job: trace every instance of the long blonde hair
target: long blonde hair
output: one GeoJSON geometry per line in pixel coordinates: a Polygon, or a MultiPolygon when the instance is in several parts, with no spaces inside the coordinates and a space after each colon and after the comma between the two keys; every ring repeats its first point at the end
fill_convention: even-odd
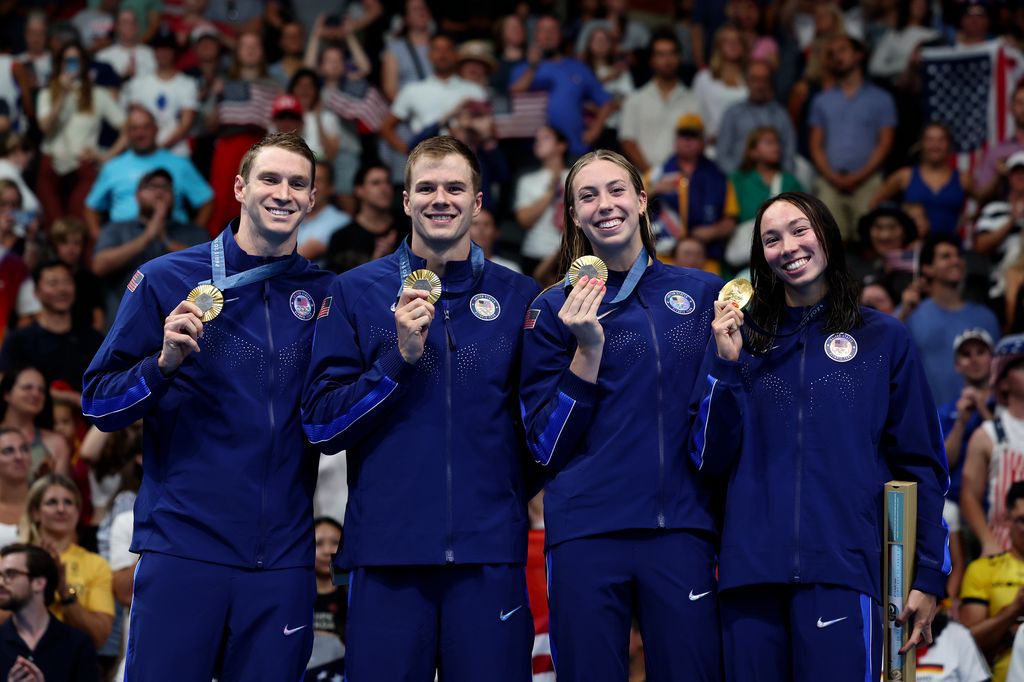
{"type": "MultiPolygon", "coordinates": [[[[581,227],[575,223],[572,210],[574,199],[572,188],[574,180],[583,167],[595,161],[602,160],[608,161],[624,169],[637,195],[645,191],[642,177],[636,167],[620,154],[606,149],[597,149],[582,156],[574,163],[567,175],[564,186],[563,215],[564,230],[559,255],[559,271],[563,277],[573,261],[582,256],[593,254],[593,250],[581,227]]],[[[648,205],[639,215],[639,227],[644,248],[652,258],[656,258],[655,242],[648,205]]]]}
{"type": "Polygon", "coordinates": [[[21,520],[19,531],[19,539],[30,544],[39,545],[42,539],[40,526],[34,517],[39,511],[46,491],[49,487],[57,486],[70,492],[80,513],[82,504],[81,494],[73,480],[63,474],[51,473],[38,478],[30,487],[26,503],[26,511],[21,520]]]}
{"type": "Polygon", "coordinates": [[[722,80],[725,62],[721,52],[721,43],[726,33],[731,32],[735,33],[738,40],[743,48],[743,54],[740,61],[741,73],[745,75],[748,61],[748,52],[743,40],[741,31],[735,25],[729,24],[725,24],[714,33],[712,53],[709,60],[708,68],[712,76],[717,80],[722,80]]]}

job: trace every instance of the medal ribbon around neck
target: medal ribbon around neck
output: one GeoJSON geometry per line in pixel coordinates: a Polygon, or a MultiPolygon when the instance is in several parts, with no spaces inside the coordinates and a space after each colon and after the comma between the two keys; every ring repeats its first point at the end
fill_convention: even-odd
{"type": "Polygon", "coordinates": [[[187,295],[187,300],[197,304],[203,312],[201,320],[208,323],[219,315],[224,305],[223,292],[230,289],[265,280],[284,272],[291,267],[291,260],[287,258],[259,266],[231,276],[226,276],[225,249],[226,240],[230,238],[228,228],[223,231],[220,236],[211,242],[211,259],[212,279],[202,281],[187,295]]]}
{"type": "MultiPolygon", "coordinates": [[[[445,292],[450,296],[457,296],[472,290],[476,287],[483,270],[485,258],[481,247],[471,241],[470,256],[472,275],[472,280],[468,288],[460,292],[445,288],[445,292]]],[[[395,301],[399,299],[405,287],[405,281],[413,271],[411,266],[410,255],[411,251],[406,240],[403,241],[397,252],[399,260],[400,273],[398,290],[395,301]]]]}
{"type": "MultiPolygon", "coordinates": [[[[621,302],[628,298],[638,283],[647,267],[647,261],[649,256],[645,249],[641,248],[640,252],[633,263],[622,286],[613,300],[607,303],[613,305],[621,302]]],[[[563,288],[571,288],[571,285],[568,273],[563,282],[563,288]]]]}

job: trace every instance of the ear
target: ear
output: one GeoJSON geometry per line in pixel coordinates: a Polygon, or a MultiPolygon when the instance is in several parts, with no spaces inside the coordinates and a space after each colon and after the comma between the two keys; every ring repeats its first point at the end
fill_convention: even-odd
{"type": "Polygon", "coordinates": [[[244,191],[246,182],[241,175],[236,175],[233,188],[235,200],[241,203],[244,201],[244,191]]]}
{"type": "Polygon", "coordinates": [[[642,214],[647,210],[648,197],[645,191],[640,191],[638,195],[638,203],[639,213],[642,214]]]}
{"type": "Polygon", "coordinates": [[[411,211],[409,195],[407,191],[403,191],[402,197],[403,209],[406,215],[411,217],[411,211]]]}
{"type": "Polygon", "coordinates": [[[313,187],[310,192],[310,198],[309,203],[304,213],[310,213],[314,208],[317,196],[317,192],[315,187],[313,187]]]}
{"type": "Polygon", "coordinates": [[[482,208],[482,192],[477,192],[475,197],[473,210],[472,214],[473,218],[478,216],[482,208]]]}

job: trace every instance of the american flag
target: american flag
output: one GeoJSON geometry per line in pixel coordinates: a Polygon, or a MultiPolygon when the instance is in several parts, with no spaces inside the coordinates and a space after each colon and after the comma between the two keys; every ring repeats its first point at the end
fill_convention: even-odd
{"type": "Polygon", "coordinates": [[[279,85],[271,81],[255,81],[251,82],[237,80],[226,82],[218,106],[218,115],[221,125],[257,126],[266,129],[271,127],[271,117],[273,100],[280,91],[279,85]]]}
{"type": "Polygon", "coordinates": [[[922,49],[923,100],[926,120],[942,122],[951,129],[956,144],[961,170],[972,170],[988,147],[1006,139],[1014,128],[1009,104],[1013,89],[1024,73],[1024,58],[1019,51],[997,40],[993,40],[976,46],[942,47],[922,49]]]}
{"type": "Polygon", "coordinates": [[[317,316],[317,319],[323,318],[329,315],[330,311],[331,303],[333,297],[329,296],[323,300],[321,307],[317,316]]]}
{"type": "Polygon", "coordinates": [[[134,292],[138,286],[143,280],[145,275],[140,271],[138,269],[128,283],[127,286],[128,291],[134,292]]]}
{"type": "Polygon", "coordinates": [[[539,128],[547,124],[547,114],[548,94],[544,92],[525,92],[511,94],[511,112],[495,114],[494,119],[497,138],[501,139],[518,138],[533,138],[539,128]]]}
{"type": "Polygon", "coordinates": [[[322,96],[326,106],[342,119],[357,121],[362,133],[373,133],[378,131],[390,111],[390,107],[383,95],[374,87],[368,86],[361,98],[334,88],[325,89],[322,96]]]}

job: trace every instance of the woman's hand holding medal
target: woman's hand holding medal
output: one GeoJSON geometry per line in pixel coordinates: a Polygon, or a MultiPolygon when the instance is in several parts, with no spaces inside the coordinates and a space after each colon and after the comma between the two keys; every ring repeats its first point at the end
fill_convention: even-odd
{"type": "Polygon", "coordinates": [[[559,312],[559,319],[577,339],[577,350],[569,369],[583,380],[596,383],[604,342],[604,330],[596,314],[607,290],[602,279],[588,277],[584,275],[574,285],[559,312]]]}
{"type": "Polygon", "coordinates": [[[730,300],[719,300],[714,303],[715,311],[715,318],[712,323],[712,329],[717,346],[718,356],[725,360],[734,361],[738,360],[740,352],[743,346],[743,338],[741,333],[744,317],[743,312],[735,302],[730,300]]]}

